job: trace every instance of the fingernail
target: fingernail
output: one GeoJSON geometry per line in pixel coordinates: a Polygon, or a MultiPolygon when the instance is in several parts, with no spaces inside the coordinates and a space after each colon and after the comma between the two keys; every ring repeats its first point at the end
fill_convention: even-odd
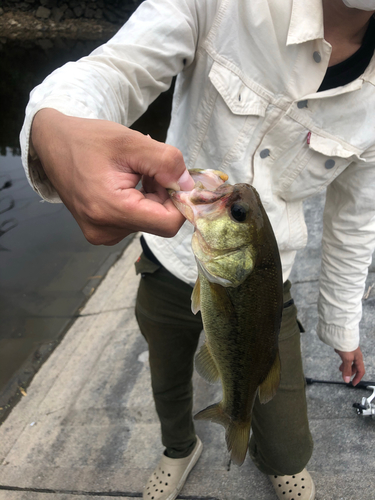
{"type": "Polygon", "coordinates": [[[345,376],[344,379],[345,384],[346,383],[350,383],[351,379],[351,377],[349,376],[345,376]]]}
{"type": "Polygon", "coordinates": [[[181,190],[185,191],[189,191],[193,189],[195,184],[192,178],[187,170],[186,169],[180,178],[179,178],[177,182],[181,190]]]}

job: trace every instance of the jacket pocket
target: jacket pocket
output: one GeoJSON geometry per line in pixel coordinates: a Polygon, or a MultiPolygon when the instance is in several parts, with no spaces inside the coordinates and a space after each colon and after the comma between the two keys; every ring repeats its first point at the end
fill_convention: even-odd
{"type": "Polygon", "coordinates": [[[344,145],[337,140],[311,132],[301,156],[296,161],[296,165],[288,170],[280,181],[280,189],[282,196],[285,200],[295,200],[302,199],[317,194],[325,189],[348,165],[354,161],[363,161],[360,157],[361,151],[350,145],[344,145]]]}
{"type": "Polygon", "coordinates": [[[208,76],[211,96],[210,101],[211,105],[209,111],[206,115],[204,135],[202,140],[201,147],[196,166],[203,168],[214,168],[224,170],[229,166],[231,167],[230,182],[247,182],[243,162],[241,167],[236,168],[236,163],[245,158],[245,153],[249,146],[255,130],[263,121],[269,102],[255,91],[248,82],[245,83],[241,77],[233,71],[214,61],[208,76]]]}
{"type": "Polygon", "coordinates": [[[268,104],[267,100],[262,97],[252,89],[235,73],[229,69],[215,62],[209,74],[209,79],[220,95],[225,104],[234,115],[248,115],[265,116],[265,114],[268,104]]]}

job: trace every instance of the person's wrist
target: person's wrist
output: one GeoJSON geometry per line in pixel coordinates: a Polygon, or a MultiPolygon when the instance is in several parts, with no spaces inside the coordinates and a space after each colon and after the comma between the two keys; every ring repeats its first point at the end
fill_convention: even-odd
{"type": "Polygon", "coordinates": [[[48,133],[50,133],[52,129],[55,125],[57,123],[61,124],[67,117],[62,113],[52,108],[43,108],[36,113],[33,119],[30,134],[30,146],[31,150],[35,152],[38,156],[43,147],[48,143],[48,133]]]}

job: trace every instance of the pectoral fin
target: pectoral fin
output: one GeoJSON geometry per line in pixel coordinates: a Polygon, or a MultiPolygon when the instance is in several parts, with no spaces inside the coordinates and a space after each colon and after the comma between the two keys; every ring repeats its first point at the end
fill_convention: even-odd
{"type": "Polygon", "coordinates": [[[197,313],[200,309],[200,280],[198,275],[198,277],[194,287],[191,298],[191,307],[193,314],[197,314],[197,313]]]}
{"type": "Polygon", "coordinates": [[[264,404],[270,401],[275,395],[280,382],[280,375],[281,369],[279,353],[277,352],[274,362],[266,378],[263,382],[259,387],[259,398],[261,403],[264,404]]]}
{"type": "Polygon", "coordinates": [[[208,348],[207,344],[203,344],[200,350],[195,358],[195,366],[197,371],[204,379],[210,383],[215,383],[219,378],[219,373],[217,367],[213,358],[208,348]]]}

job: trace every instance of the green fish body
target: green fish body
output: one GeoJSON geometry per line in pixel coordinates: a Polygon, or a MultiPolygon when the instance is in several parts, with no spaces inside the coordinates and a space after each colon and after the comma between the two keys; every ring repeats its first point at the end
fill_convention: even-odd
{"type": "Polygon", "coordinates": [[[198,278],[192,296],[192,309],[194,313],[201,311],[206,340],[196,358],[196,370],[209,382],[221,381],[223,392],[223,400],[196,414],[194,419],[204,419],[219,423],[225,427],[227,447],[234,463],[241,465],[245,459],[249,440],[252,410],[257,393],[262,404],[270,401],[276,393],[280,378],[280,364],[278,350],[278,341],[283,305],[283,288],[281,264],[276,240],[270,223],[256,190],[248,184],[237,184],[233,186],[225,184],[227,176],[221,172],[210,170],[191,170],[190,174],[197,183],[192,192],[170,191],[175,206],[196,226],[191,245],[198,264],[198,278]]]}

